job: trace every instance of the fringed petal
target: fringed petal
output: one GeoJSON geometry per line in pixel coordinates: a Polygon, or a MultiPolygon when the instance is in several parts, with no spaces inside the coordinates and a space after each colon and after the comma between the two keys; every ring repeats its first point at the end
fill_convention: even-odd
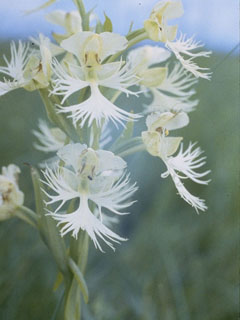
{"type": "Polygon", "coordinates": [[[59,112],[62,113],[72,113],[67,117],[72,118],[75,127],[79,121],[82,128],[87,121],[90,128],[94,120],[100,128],[103,119],[106,123],[110,120],[117,126],[118,123],[124,126],[124,121],[135,120],[141,117],[135,114],[130,113],[118,107],[112,103],[106,98],[103,95],[100,91],[97,84],[91,84],[91,94],[89,98],[83,102],[79,104],[70,106],[58,106],[59,112]]]}
{"type": "Polygon", "coordinates": [[[200,77],[205,79],[210,80],[211,76],[211,72],[206,72],[210,69],[208,68],[204,68],[200,67],[195,63],[194,59],[198,57],[209,57],[211,53],[211,51],[192,52],[193,50],[198,49],[204,45],[199,42],[195,41],[193,37],[186,39],[186,35],[182,34],[181,34],[180,38],[176,41],[175,42],[167,41],[166,43],[166,47],[172,51],[183,66],[187,71],[191,72],[194,76],[198,78],[200,77]],[[190,58],[185,58],[181,55],[185,55],[189,57],[190,58]]]}

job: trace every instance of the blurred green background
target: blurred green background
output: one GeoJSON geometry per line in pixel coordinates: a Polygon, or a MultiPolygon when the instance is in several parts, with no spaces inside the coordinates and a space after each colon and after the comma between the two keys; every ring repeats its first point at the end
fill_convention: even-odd
{"type": "MultiPolygon", "coordinates": [[[[238,249],[239,177],[239,79],[237,58],[231,56],[224,60],[222,55],[214,54],[207,62],[214,72],[212,82],[200,81],[196,91],[200,102],[197,110],[190,114],[191,121],[189,126],[179,131],[184,137],[185,147],[192,141],[198,141],[208,158],[206,169],[210,167],[212,181],[207,187],[188,183],[190,191],[206,199],[209,208],[207,212],[199,215],[178,196],[171,179],[161,179],[160,175],[165,169],[160,160],[144,153],[128,158],[133,181],[139,181],[139,190],[136,195],[138,201],[131,209],[131,215],[122,218],[119,232],[130,240],[117,247],[115,254],[107,248],[105,254],[96,251],[91,243],[89,260],[86,277],[90,292],[90,303],[84,311],[84,320],[160,320],[224,320],[237,319],[238,305],[238,263],[237,259],[238,249]]],[[[27,225],[16,219],[0,223],[0,320],[50,320],[62,290],[53,293],[53,286],[56,276],[56,267],[47,249],[41,241],[39,235],[27,225]]],[[[39,118],[45,115],[38,93],[28,93],[21,89],[0,97],[0,138],[1,166],[14,163],[20,166],[22,171],[20,184],[25,193],[25,206],[34,206],[32,186],[30,180],[29,167],[23,163],[35,164],[45,156],[33,149],[34,136],[30,133],[36,126],[39,118]]],[[[8,50],[8,44],[0,44],[1,52],[0,64],[3,65],[2,54],[8,50]]]]}

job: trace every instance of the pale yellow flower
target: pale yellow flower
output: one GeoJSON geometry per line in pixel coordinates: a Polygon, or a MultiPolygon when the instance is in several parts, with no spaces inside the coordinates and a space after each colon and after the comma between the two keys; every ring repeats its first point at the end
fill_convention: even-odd
{"type": "Polygon", "coordinates": [[[19,190],[18,183],[18,176],[20,172],[20,170],[16,165],[12,164],[11,163],[8,167],[4,167],[2,168],[2,172],[0,176],[0,220],[5,220],[11,218],[14,214],[14,209],[18,206],[19,206],[23,205],[24,197],[24,196],[23,192],[19,190]]]}

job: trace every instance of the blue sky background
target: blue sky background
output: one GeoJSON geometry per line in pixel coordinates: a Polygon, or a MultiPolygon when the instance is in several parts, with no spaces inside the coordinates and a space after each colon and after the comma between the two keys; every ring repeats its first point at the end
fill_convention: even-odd
{"type": "MultiPolygon", "coordinates": [[[[182,0],[186,14],[181,18],[177,20],[180,30],[190,36],[195,34],[197,39],[203,41],[209,49],[218,51],[227,52],[231,50],[239,41],[239,0],[182,0]]],[[[71,0],[59,0],[49,8],[27,16],[23,12],[44,3],[47,0],[0,0],[0,40],[21,38],[25,38],[31,35],[36,35],[40,32],[50,35],[51,31],[60,30],[56,27],[45,21],[44,14],[54,9],[72,10],[74,7],[71,0]]],[[[114,31],[122,34],[126,33],[132,20],[134,21],[134,28],[141,28],[143,21],[148,17],[152,7],[158,1],[154,0],[85,0],[87,10],[96,6],[95,12],[102,18],[104,10],[114,23],[114,31]]]]}

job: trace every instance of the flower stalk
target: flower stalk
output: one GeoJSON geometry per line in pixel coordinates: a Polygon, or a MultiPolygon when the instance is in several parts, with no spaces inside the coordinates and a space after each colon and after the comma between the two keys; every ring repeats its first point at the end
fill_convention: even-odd
{"type": "Polygon", "coordinates": [[[40,89],[39,92],[39,93],[44,104],[47,115],[49,120],[58,127],[66,133],[71,139],[75,140],[76,138],[76,134],[73,133],[75,133],[68,122],[61,114],[57,113],[56,104],[52,102],[50,96],[49,98],[49,93],[48,91],[44,89],[40,89]]]}
{"type": "Polygon", "coordinates": [[[82,0],[73,0],[73,1],[78,9],[82,20],[82,30],[85,31],[89,31],[89,14],[87,13],[86,12],[84,4],[82,0]]]}

